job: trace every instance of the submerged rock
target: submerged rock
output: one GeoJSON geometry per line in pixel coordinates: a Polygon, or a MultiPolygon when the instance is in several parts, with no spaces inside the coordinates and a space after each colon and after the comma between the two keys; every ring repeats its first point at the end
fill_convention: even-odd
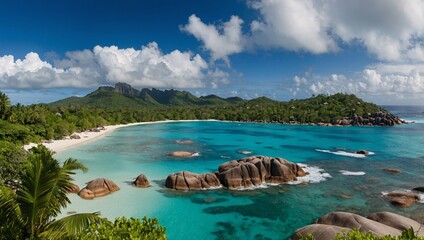
{"type": "Polygon", "coordinates": [[[150,184],[147,178],[144,174],[140,174],[133,183],[134,186],[142,188],[149,187],[150,185],[150,184]]]}
{"type": "Polygon", "coordinates": [[[193,152],[181,151],[174,151],[176,152],[169,153],[168,156],[177,157],[190,157],[197,156],[198,154],[197,152],[193,152]]]}
{"type": "Polygon", "coordinates": [[[193,140],[185,139],[179,139],[175,141],[177,144],[193,144],[194,143],[193,140]]]}
{"type": "Polygon", "coordinates": [[[294,163],[288,161],[282,158],[275,158],[259,156],[250,157],[226,162],[220,165],[217,174],[220,181],[226,188],[233,189],[248,188],[261,185],[264,183],[270,183],[277,184],[297,180],[297,177],[302,176],[306,176],[306,174],[300,166],[294,163]]]}
{"type": "Polygon", "coordinates": [[[112,181],[108,179],[102,178],[98,178],[88,182],[87,186],[81,190],[78,194],[81,197],[85,199],[92,199],[95,197],[99,197],[104,196],[113,192],[120,190],[120,188],[112,181]]]}
{"type": "Polygon", "coordinates": [[[165,182],[166,187],[178,190],[199,190],[212,188],[216,188],[221,186],[220,182],[215,174],[211,173],[199,174],[194,173],[185,171],[172,174],[170,174],[167,178],[165,182]]]}
{"type": "Polygon", "coordinates": [[[396,206],[403,207],[409,207],[415,203],[416,202],[420,200],[420,198],[418,194],[417,193],[409,192],[398,191],[394,191],[385,195],[385,198],[389,199],[390,203],[391,203],[396,206]]]}
{"type": "Polygon", "coordinates": [[[383,168],[382,170],[386,172],[397,174],[401,172],[400,170],[391,168],[383,168]]]}

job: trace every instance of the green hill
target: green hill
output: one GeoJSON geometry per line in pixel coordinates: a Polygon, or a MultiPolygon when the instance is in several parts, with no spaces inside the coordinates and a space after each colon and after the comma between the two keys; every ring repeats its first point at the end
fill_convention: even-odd
{"type": "Polygon", "coordinates": [[[235,104],[245,101],[240,98],[230,98],[226,99],[213,95],[202,97],[197,97],[187,91],[169,90],[148,89],[146,88],[139,90],[132,88],[129,84],[121,83],[117,83],[115,87],[105,86],[100,87],[95,91],[83,97],[71,97],[48,104],[51,106],[76,106],[94,108],[128,108],[151,107],[193,106],[203,106],[224,105],[235,104]]]}
{"type": "Polygon", "coordinates": [[[263,97],[249,100],[244,100],[238,97],[224,98],[214,95],[198,97],[186,91],[172,90],[145,89],[138,90],[125,83],[118,83],[113,87],[100,87],[95,91],[83,97],[71,97],[49,104],[50,107],[75,107],[104,109],[110,111],[121,111],[126,109],[126,119],[129,123],[133,119],[145,121],[171,119],[212,119],[257,122],[268,122],[309,124],[314,123],[318,124],[355,125],[391,125],[403,123],[400,119],[379,106],[364,101],[351,94],[320,95],[305,99],[282,102],[263,97]]]}

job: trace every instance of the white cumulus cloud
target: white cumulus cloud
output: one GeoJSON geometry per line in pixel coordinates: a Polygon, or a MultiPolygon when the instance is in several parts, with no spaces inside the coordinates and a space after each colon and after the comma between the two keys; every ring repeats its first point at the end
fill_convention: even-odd
{"type": "Polygon", "coordinates": [[[0,56],[0,87],[15,89],[72,87],[77,88],[94,87],[103,84],[113,84],[119,82],[125,82],[137,87],[176,88],[199,88],[228,83],[228,74],[220,69],[215,69],[215,74],[210,74],[211,71],[207,63],[200,55],[176,50],[169,53],[163,53],[154,41],[138,50],[133,48],[121,49],[116,46],[97,46],[92,50],[87,50],[68,52],[65,58],[56,60],[53,65],[40,59],[39,54],[31,52],[27,54],[24,59],[16,59],[10,55],[0,56]]]}
{"type": "Polygon", "coordinates": [[[199,40],[203,42],[205,49],[210,50],[213,60],[223,59],[224,61],[228,62],[228,56],[237,53],[241,52],[243,49],[243,38],[241,28],[243,21],[237,16],[232,16],[230,20],[218,26],[211,24],[206,24],[202,22],[203,21],[194,14],[189,17],[187,24],[181,27],[182,30],[191,34],[199,40]]]}
{"type": "Polygon", "coordinates": [[[424,61],[424,0],[409,0],[405,1],[393,0],[357,0],[353,1],[335,0],[252,0],[247,2],[249,7],[257,11],[259,17],[249,23],[250,29],[244,33],[240,30],[243,20],[236,16],[232,16],[231,20],[221,25],[206,24],[194,15],[190,16],[188,24],[181,28],[201,41],[206,49],[210,51],[213,60],[222,59],[228,60],[228,56],[250,49],[281,49],[293,51],[309,52],[315,54],[334,52],[354,44],[359,44],[380,60],[397,62],[402,61],[424,61]]]}
{"type": "MultiPolygon", "coordinates": [[[[387,66],[380,64],[371,68],[366,68],[361,72],[352,77],[347,77],[342,74],[334,74],[327,76],[313,75],[305,81],[306,91],[303,91],[303,98],[312,94],[327,94],[344,93],[355,94],[366,99],[380,102],[386,104],[418,104],[424,101],[424,68],[419,69],[410,66],[411,71],[405,71],[409,68],[405,65],[398,69],[390,65],[387,66]]],[[[295,79],[304,79],[296,75],[292,90],[293,97],[297,95],[299,89],[295,90],[299,81],[295,79]]]]}
{"type": "Polygon", "coordinates": [[[286,0],[282,1],[268,0],[257,1],[251,2],[250,6],[260,12],[261,18],[252,22],[249,43],[260,48],[279,48],[296,51],[306,51],[317,54],[324,53],[336,50],[337,47],[334,41],[327,31],[328,27],[325,14],[322,13],[319,8],[319,1],[305,0],[300,1],[296,0],[286,0]]]}

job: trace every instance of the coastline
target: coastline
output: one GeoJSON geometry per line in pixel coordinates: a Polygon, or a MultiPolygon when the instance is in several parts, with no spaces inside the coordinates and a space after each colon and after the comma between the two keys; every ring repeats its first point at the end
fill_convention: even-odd
{"type": "MultiPolygon", "coordinates": [[[[97,140],[108,135],[110,133],[119,128],[140,125],[144,125],[161,123],[184,122],[207,121],[217,121],[219,120],[210,119],[208,120],[169,120],[146,122],[141,122],[125,124],[114,125],[110,125],[104,126],[104,130],[100,130],[99,132],[86,131],[79,133],[73,133],[70,135],[77,134],[82,138],[78,139],[70,139],[69,136],[67,138],[59,140],[53,140],[50,142],[42,142],[41,144],[48,148],[50,150],[56,153],[59,153],[92,141],[97,140]]],[[[39,144],[34,143],[31,143],[23,146],[24,150],[27,150],[39,144]]]]}
{"type": "MultiPolygon", "coordinates": [[[[140,125],[156,124],[161,123],[186,122],[213,121],[230,122],[233,121],[225,121],[213,119],[201,120],[165,120],[161,121],[141,122],[131,123],[127,124],[111,125],[104,126],[104,129],[97,132],[90,131],[86,131],[79,133],[75,132],[70,135],[77,134],[82,138],[78,139],[70,139],[68,135],[65,139],[57,140],[53,140],[50,142],[45,142],[40,143],[52,151],[58,153],[78,146],[101,138],[119,128],[140,125]]],[[[341,125],[335,125],[315,124],[289,123],[289,125],[302,125],[325,126],[343,126],[341,125]]],[[[33,147],[39,145],[35,143],[31,143],[23,146],[24,149],[27,150],[33,147]]],[[[414,121],[409,122],[404,120],[406,124],[410,123],[414,123],[414,121]]],[[[250,123],[267,123],[265,122],[247,122],[250,123]]],[[[244,121],[239,123],[245,123],[244,121]]],[[[269,123],[274,123],[273,121],[269,123]]],[[[352,126],[351,124],[347,126],[352,126]]]]}

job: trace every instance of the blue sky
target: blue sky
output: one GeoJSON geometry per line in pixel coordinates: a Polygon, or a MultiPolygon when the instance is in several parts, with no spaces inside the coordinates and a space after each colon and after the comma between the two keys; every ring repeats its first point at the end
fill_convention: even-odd
{"type": "Polygon", "coordinates": [[[127,82],[136,88],[151,87],[166,89],[172,88],[188,90],[197,95],[215,94],[225,97],[236,95],[245,98],[264,96],[279,100],[309,97],[314,94],[330,94],[338,92],[353,93],[367,100],[382,104],[424,104],[424,50],[423,46],[424,28],[424,0],[401,1],[393,0],[362,0],[347,2],[340,0],[253,0],[111,1],[92,1],[1,1],[0,6],[0,91],[6,92],[14,103],[20,102],[26,104],[52,101],[74,95],[82,96],[94,90],[100,85],[113,85],[117,82],[127,82]]]}

